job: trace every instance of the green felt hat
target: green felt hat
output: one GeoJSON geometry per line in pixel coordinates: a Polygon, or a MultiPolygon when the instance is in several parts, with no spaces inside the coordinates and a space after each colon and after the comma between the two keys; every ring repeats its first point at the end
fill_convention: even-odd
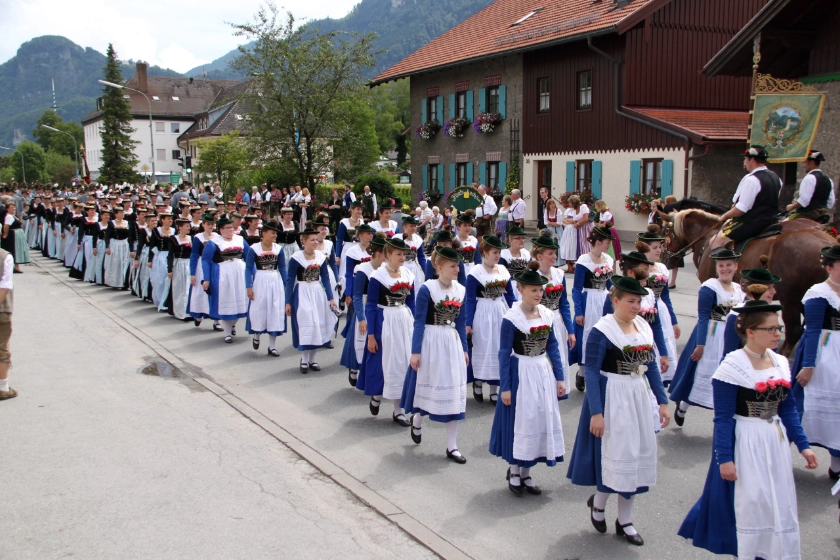
{"type": "Polygon", "coordinates": [[[439,257],[458,262],[463,261],[463,257],[455,249],[448,247],[436,246],[434,249],[434,253],[438,255],[439,257]]]}
{"type": "Polygon", "coordinates": [[[613,277],[612,282],[613,286],[624,292],[636,295],[644,296],[648,295],[646,288],[642,287],[641,283],[637,279],[626,276],[621,276],[619,277],[613,277]]]}
{"type": "Polygon", "coordinates": [[[820,250],[821,255],[830,259],[835,260],[840,260],[840,245],[835,245],[827,247],[820,250]]]}
{"type": "Polygon", "coordinates": [[[773,284],[781,282],[781,278],[772,274],[768,269],[758,267],[758,268],[748,269],[740,272],[742,277],[750,282],[758,284],[773,284]]]}
{"type": "Polygon", "coordinates": [[[636,251],[632,251],[621,255],[621,261],[632,261],[644,264],[653,265],[651,264],[655,264],[649,260],[643,253],[636,251]]]}
{"type": "Polygon", "coordinates": [[[776,312],[780,311],[784,308],[781,304],[771,303],[761,300],[749,300],[738,306],[731,308],[740,315],[755,312],[776,312]]]}
{"type": "Polygon", "coordinates": [[[227,216],[226,215],[222,215],[219,219],[216,220],[216,227],[220,229],[225,226],[228,225],[232,224],[232,220],[227,216]]]}
{"type": "Polygon", "coordinates": [[[454,238],[452,231],[448,230],[442,230],[436,233],[434,237],[435,241],[451,242],[454,238]]]}
{"type": "Polygon", "coordinates": [[[615,240],[610,230],[606,228],[599,226],[595,226],[592,230],[591,234],[604,239],[615,240]]]}
{"type": "Polygon", "coordinates": [[[501,250],[508,248],[508,245],[502,241],[497,236],[490,235],[481,237],[482,241],[490,246],[501,250]]]}
{"type": "Polygon", "coordinates": [[[538,271],[534,271],[526,268],[525,270],[515,275],[514,278],[519,284],[528,285],[546,285],[549,281],[546,277],[542,276],[538,271]]]}
{"type": "Polygon", "coordinates": [[[741,254],[733,251],[731,249],[723,247],[719,247],[711,251],[710,258],[716,261],[719,260],[738,260],[741,256],[741,254]]]}
{"type": "Polygon", "coordinates": [[[355,232],[358,234],[359,233],[374,233],[377,231],[369,225],[363,223],[361,224],[355,228],[355,232]]]}
{"type": "Polygon", "coordinates": [[[389,237],[391,238],[386,238],[386,244],[397,249],[402,250],[407,250],[412,249],[404,241],[403,239],[394,237],[389,237]]]}
{"type": "Polygon", "coordinates": [[[403,224],[414,225],[419,225],[419,222],[414,215],[406,215],[402,217],[402,222],[403,224]]]}
{"type": "Polygon", "coordinates": [[[547,236],[538,236],[540,237],[530,239],[533,246],[540,247],[548,249],[559,250],[559,246],[555,240],[551,237],[547,236]]]}
{"type": "Polygon", "coordinates": [[[506,231],[507,236],[521,235],[522,236],[526,235],[525,231],[520,227],[518,226],[512,226],[506,231]]]}

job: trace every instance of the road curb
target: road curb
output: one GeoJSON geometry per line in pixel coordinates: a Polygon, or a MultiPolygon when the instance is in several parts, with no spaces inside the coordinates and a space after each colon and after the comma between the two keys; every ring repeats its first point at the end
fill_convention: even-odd
{"type": "Polygon", "coordinates": [[[440,557],[447,560],[469,560],[471,557],[359,480],[355,478],[338,465],[255,409],[235,395],[181,359],[159,343],[98,302],[90,295],[78,290],[75,283],[60,275],[44,264],[53,264],[52,260],[46,261],[41,257],[34,257],[32,263],[71,290],[78,296],[148,347],[161,358],[183,372],[196,382],[225,402],[231,407],[351,494],[360,501],[397,526],[416,541],[440,557]]]}

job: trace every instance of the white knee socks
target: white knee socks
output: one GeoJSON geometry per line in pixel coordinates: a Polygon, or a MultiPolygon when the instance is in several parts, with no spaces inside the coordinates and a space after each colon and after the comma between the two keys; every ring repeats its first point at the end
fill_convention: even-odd
{"type": "Polygon", "coordinates": [[[306,364],[314,363],[315,357],[315,350],[302,350],[302,356],[301,361],[306,364]]]}
{"type": "Polygon", "coordinates": [[[9,389],[9,384],[8,377],[5,379],[0,380],[0,391],[8,391],[9,389]]]}
{"type": "Polygon", "coordinates": [[[446,423],[447,439],[447,449],[450,451],[457,449],[457,443],[458,421],[454,420],[446,423]]]}
{"type": "Polygon", "coordinates": [[[690,405],[689,403],[685,401],[681,401],[679,407],[680,411],[684,413],[685,412],[689,409],[690,405]]]}
{"type": "Polygon", "coordinates": [[[519,486],[521,483],[521,479],[519,478],[520,474],[520,467],[517,465],[510,465],[510,471],[511,477],[509,483],[513,486],[519,486]]]}
{"type": "Polygon", "coordinates": [[[489,387],[490,395],[494,395],[498,393],[499,386],[497,385],[490,385],[489,387]]]}
{"type": "MultiPolygon", "coordinates": [[[[619,524],[624,525],[632,522],[633,498],[624,498],[620,496],[618,498],[618,518],[619,524]]],[[[632,526],[624,528],[625,533],[629,535],[634,535],[638,533],[632,526]]]]}
{"type": "Polygon", "coordinates": [[[400,407],[400,400],[398,399],[394,399],[393,402],[393,409],[394,407],[393,413],[395,416],[403,413],[402,409],[400,407]]]}
{"type": "MultiPolygon", "coordinates": [[[[608,493],[600,492],[596,492],[593,500],[593,504],[596,509],[605,510],[609,495],[608,493]]],[[[593,512],[592,514],[593,518],[597,521],[605,521],[605,512],[593,512]]]]}
{"type": "Polygon", "coordinates": [[[419,414],[415,414],[412,420],[412,427],[416,429],[420,429],[422,426],[422,415],[418,413],[419,414]]]}
{"type": "Polygon", "coordinates": [[[272,350],[276,350],[275,343],[277,337],[273,335],[269,335],[269,338],[268,349],[272,350]]]}
{"type": "Polygon", "coordinates": [[[225,336],[232,336],[232,331],[235,325],[236,321],[226,320],[219,321],[221,322],[225,336]]]}

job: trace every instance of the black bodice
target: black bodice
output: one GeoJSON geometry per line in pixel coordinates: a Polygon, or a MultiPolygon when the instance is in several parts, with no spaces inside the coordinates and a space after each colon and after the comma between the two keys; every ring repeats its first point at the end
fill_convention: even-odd
{"type": "Polygon", "coordinates": [[[495,286],[488,288],[483,284],[479,283],[477,286],[476,294],[478,298],[495,299],[499,298],[504,296],[506,288],[505,286],[495,286]]]}
{"type": "Polygon", "coordinates": [[[787,397],[789,389],[780,385],[773,388],[768,387],[766,391],[760,392],[758,390],[739,387],[736,404],[736,415],[755,418],[760,418],[771,422],[773,417],[778,413],[779,404],[787,397]]]}
{"type": "Polygon", "coordinates": [[[529,334],[523,333],[518,329],[514,329],[514,333],[513,352],[518,355],[535,357],[545,354],[549,336],[548,332],[543,333],[529,334]]]}
{"type": "MultiPolygon", "coordinates": [[[[588,289],[605,290],[607,282],[613,275],[612,270],[598,277],[596,277],[592,271],[587,268],[583,288],[588,289]]],[[[598,268],[606,265],[598,265],[598,268]]]]}
{"type": "Polygon", "coordinates": [[[543,293],[540,304],[544,306],[553,311],[558,310],[560,305],[560,301],[563,291],[561,290],[556,290],[550,292],[546,290],[543,293]]]}
{"type": "Polygon", "coordinates": [[[225,262],[233,261],[237,259],[242,259],[243,255],[243,249],[237,247],[236,250],[230,250],[224,253],[222,250],[218,250],[216,254],[216,258],[214,258],[214,262],[220,263],[225,262]],[[218,260],[215,259],[218,258],[218,260]]]}
{"type": "Polygon", "coordinates": [[[113,233],[113,239],[120,240],[126,240],[129,238],[130,230],[127,228],[114,228],[113,233]]]}
{"type": "Polygon", "coordinates": [[[255,261],[255,266],[257,270],[267,270],[269,271],[278,269],[279,257],[273,253],[268,254],[264,255],[257,254],[255,261]]]}
{"type": "MultiPolygon", "coordinates": [[[[284,231],[278,231],[277,236],[277,244],[287,244],[296,243],[298,239],[298,234],[296,226],[294,230],[284,231]]],[[[280,229],[282,230],[282,225],[280,229]]]]}
{"type": "Polygon", "coordinates": [[[378,305],[385,307],[396,307],[404,305],[408,296],[410,293],[410,288],[402,288],[396,292],[393,292],[389,286],[382,285],[379,294],[378,305]]]}
{"type": "MultiPolygon", "coordinates": [[[[425,322],[426,325],[441,326],[454,326],[459,315],[462,305],[444,305],[435,303],[430,301],[427,312],[425,322]]],[[[455,301],[462,304],[461,300],[448,300],[455,301]]]]}
{"type": "Polygon", "coordinates": [[[169,247],[169,251],[172,252],[174,258],[179,259],[189,259],[191,255],[191,241],[186,245],[180,243],[178,239],[174,235],[170,239],[169,247]]]}
{"type": "Polygon", "coordinates": [[[724,305],[718,304],[713,307],[711,313],[711,320],[716,321],[723,321],[725,322],[728,315],[734,305],[724,305]]]}
{"type": "Polygon", "coordinates": [[[297,271],[296,277],[299,282],[316,282],[320,280],[321,270],[321,266],[310,265],[313,267],[305,266],[300,266],[297,271]]]}
{"type": "Polygon", "coordinates": [[[511,260],[507,261],[507,268],[511,275],[514,275],[524,271],[526,269],[529,262],[527,259],[521,258],[513,258],[512,256],[511,260]]]}
{"type": "Polygon", "coordinates": [[[826,311],[823,322],[822,329],[836,331],[840,331],[840,313],[830,305],[827,305],[826,311]]]}
{"type": "Polygon", "coordinates": [[[639,367],[647,364],[655,360],[655,353],[651,350],[647,351],[626,353],[620,348],[609,342],[605,356],[600,369],[605,372],[623,375],[630,375],[634,373],[639,373],[639,367]]]}
{"type": "Polygon", "coordinates": [[[83,236],[90,236],[97,237],[100,230],[98,222],[90,223],[86,221],[82,224],[83,236]]]}

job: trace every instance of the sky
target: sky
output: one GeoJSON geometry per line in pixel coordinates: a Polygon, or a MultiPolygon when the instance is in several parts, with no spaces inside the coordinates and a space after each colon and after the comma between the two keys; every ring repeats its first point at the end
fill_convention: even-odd
{"type": "MultiPolygon", "coordinates": [[[[41,35],[61,35],[84,47],[90,47],[104,54],[109,43],[113,43],[119,58],[139,60],[182,72],[214,60],[238,46],[242,39],[234,36],[230,23],[248,23],[265,3],[259,0],[56,0],[0,0],[0,64],[14,56],[22,43],[41,35]]],[[[277,0],[277,7],[292,12],[297,20],[344,17],[359,0],[277,0]]]]}

